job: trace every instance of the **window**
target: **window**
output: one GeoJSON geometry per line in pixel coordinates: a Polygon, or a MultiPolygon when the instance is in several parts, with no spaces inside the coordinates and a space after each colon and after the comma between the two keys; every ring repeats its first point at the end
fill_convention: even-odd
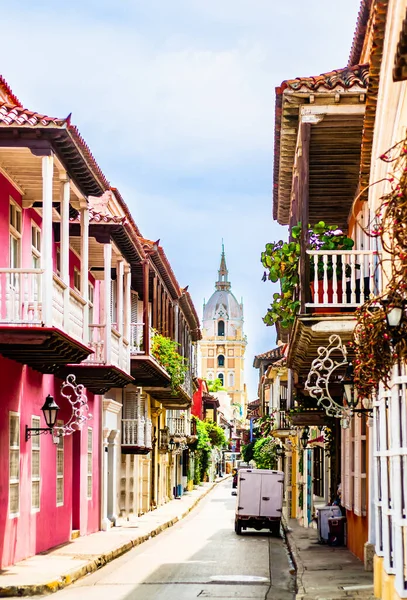
{"type": "Polygon", "coordinates": [[[56,252],[56,273],[60,278],[61,274],[61,252],[60,247],[57,247],[56,252]]]}
{"type": "Polygon", "coordinates": [[[20,488],[20,418],[18,413],[10,412],[9,415],[9,513],[10,517],[18,516],[19,512],[20,488]]]}
{"type": "MultiPolygon", "coordinates": [[[[33,511],[38,511],[40,508],[40,435],[33,435],[31,438],[31,507],[33,511]]],[[[40,417],[33,416],[31,422],[31,427],[35,429],[40,428],[40,417]]]]}
{"type": "MultiPolygon", "coordinates": [[[[62,435],[58,437],[57,449],[56,472],[56,502],[57,506],[63,506],[64,502],[64,438],[62,435]]],[[[63,421],[58,421],[56,426],[60,427],[63,426],[63,421]]]]}
{"type": "Polygon", "coordinates": [[[31,228],[31,240],[32,262],[32,268],[40,268],[41,246],[41,231],[39,227],[34,223],[32,223],[31,228]]]}
{"type": "Polygon", "coordinates": [[[217,376],[217,378],[221,381],[222,387],[224,384],[224,375],[223,373],[219,373],[217,376]]]}
{"type": "Polygon", "coordinates": [[[207,379],[211,381],[213,380],[213,372],[212,374],[211,372],[207,374],[207,379]]]}
{"type": "Polygon", "coordinates": [[[21,261],[21,244],[22,224],[21,209],[10,197],[9,233],[10,231],[9,250],[10,254],[9,263],[10,268],[15,269],[20,267],[21,261]]]}
{"type": "Polygon", "coordinates": [[[90,282],[88,285],[88,293],[89,313],[89,325],[95,324],[94,323],[94,287],[90,282]]]}
{"type": "Polygon", "coordinates": [[[225,364],[225,359],[224,355],[219,355],[217,360],[218,364],[219,367],[223,367],[225,364]]]}
{"type": "Polygon", "coordinates": [[[228,385],[229,387],[233,387],[234,385],[234,373],[229,373],[228,376],[228,385]]]}
{"type": "Polygon", "coordinates": [[[92,428],[88,428],[88,436],[87,441],[88,439],[87,454],[87,498],[90,499],[92,498],[92,489],[93,457],[93,432],[92,428]]]}
{"type": "Polygon", "coordinates": [[[224,336],[225,332],[225,324],[223,320],[219,320],[221,321],[218,321],[218,336],[224,336]]]}
{"type": "Polygon", "coordinates": [[[74,268],[74,289],[79,292],[81,291],[81,275],[79,269],[78,270],[75,266],[74,268]]]}

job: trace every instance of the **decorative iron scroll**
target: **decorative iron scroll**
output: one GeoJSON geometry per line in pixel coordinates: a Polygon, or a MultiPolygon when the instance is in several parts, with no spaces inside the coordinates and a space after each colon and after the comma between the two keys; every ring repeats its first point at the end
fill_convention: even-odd
{"type": "Polygon", "coordinates": [[[69,402],[72,408],[72,412],[70,418],[67,423],[62,426],[55,426],[53,429],[53,436],[55,443],[58,443],[58,438],[62,436],[68,436],[81,429],[82,425],[87,421],[93,418],[93,414],[89,413],[88,400],[86,394],[84,393],[85,387],[81,384],[76,384],[76,376],[70,373],[66,378],[61,387],[61,396],[69,402]]]}

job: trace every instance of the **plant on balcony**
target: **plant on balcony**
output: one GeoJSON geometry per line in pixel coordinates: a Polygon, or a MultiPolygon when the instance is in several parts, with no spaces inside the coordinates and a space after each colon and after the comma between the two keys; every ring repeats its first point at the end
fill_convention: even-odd
{"type": "Polygon", "coordinates": [[[173,393],[175,394],[178,387],[184,383],[186,374],[188,370],[188,363],[187,359],[180,355],[178,351],[179,344],[169,338],[156,333],[155,333],[152,340],[152,354],[165,369],[169,375],[171,380],[171,388],[173,393]]]}
{"type": "MultiPolygon", "coordinates": [[[[279,322],[282,328],[287,329],[292,325],[300,305],[295,293],[299,282],[299,264],[301,249],[299,240],[301,236],[301,223],[291,228],[291,235],[292,241],[288,242],[280,241],[266,244],[265,250],[261,255],[261,261],[264,269],[263,281],[280,282],[281,291],[273,294],[273,300],[263,320],[269,326],[279,322]]],[[[335,226],[328,225],[321,221],[313,226],[309,226],[309,250],[351,250],[354,244],[353,240],[347,236],[335,226]]],[[[317,271],[318,278],[324,278],[324,263],[318,260],[317,271]]],[[[329,279],[333,274],[333,260],[329,259],[327,265],[327,274],[329,279]]],[[[337,273],[341,278],[341,257],[339,255],[336,265],[337,273]]],[[[310,266],[310,279],[314,280],[315,266],[311,261],[310,266]]]]}
{"type": "Polygon", "coordinates": [[[216,424],[211,421],[205,421],[205,427],[211,442],[212,446],[215,447],[223,448],[227,446],[227,442],[225,434],[223,429],[216,424]]]}
{"type": "Polygon", "coordinates": [[[217,379],[211,380],[207,379],[205,380],[207,384],[208,390],[211,394],[212,393],[220,391],[225,390],[225,387],[223,386],[222,382],[219,378],[215,378],[217,379]]]}

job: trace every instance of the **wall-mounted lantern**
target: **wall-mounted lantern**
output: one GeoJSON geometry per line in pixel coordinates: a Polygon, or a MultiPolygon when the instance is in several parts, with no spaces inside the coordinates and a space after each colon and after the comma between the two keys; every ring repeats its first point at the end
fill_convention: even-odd
{"type": "Polygon", "coordinates": [[[56,423],[59,410],[59,407],[52,396],[48,395],[41,409],[43,413],[45,422],[47,426],[46,428],[30,428],[26,424],[26,433],[25,437],[26,441],[33,435],[37,435],[49,433],[53,434],[52,433],[56,423]]]}

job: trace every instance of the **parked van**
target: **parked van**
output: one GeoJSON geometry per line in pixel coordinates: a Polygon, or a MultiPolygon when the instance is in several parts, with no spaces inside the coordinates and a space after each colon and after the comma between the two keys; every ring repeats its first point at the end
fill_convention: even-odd
{"type": "Polygon", "coordinates": [[[265,469],[245,468],[238,469],[237,502],[235,518],[235,530],[236,534],[240,535],[242,531],[248,528],[253,528],[257,530],[268,529],[275,535],[279,535],[280,529],[282,510],[283,496],[284,476],[283,472],[265,469]]]}

